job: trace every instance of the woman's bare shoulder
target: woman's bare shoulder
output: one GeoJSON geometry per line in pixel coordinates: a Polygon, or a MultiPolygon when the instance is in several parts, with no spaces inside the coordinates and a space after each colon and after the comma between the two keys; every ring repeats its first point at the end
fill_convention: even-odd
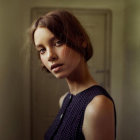
{"type": "Polygon", "coordinates": [[[113,102],[107,97],[103,95],[99,95],[95,97],[91,101],[86,108],[84,117],[83,128],[83,132],[86,138],[89,139],[102,139],[103,137],[103,140],[113,140],[114,138],[114,111],[113,102]]]}
{"type": "Polygon", "coordinates": [[[61,96],[59,100],[59,105],[60,109],[63,103],[64,98],[65,98],[68,93],[67,91],[66,93],[61,96]]]}
{"type": "Polygon", "coordinates": [[[104,95],[97,95],[99,96],[95,96],[91,101],[86,108],[86,110],[88,113],[88,115],[90,111],[90,114],[93,113],[93,110],[95,114],[95,111],[101,111],[97,109],[99,109],[103,110],[107,108],[109,109],[113,109],[113,103],[109,98],[104,95]]]}

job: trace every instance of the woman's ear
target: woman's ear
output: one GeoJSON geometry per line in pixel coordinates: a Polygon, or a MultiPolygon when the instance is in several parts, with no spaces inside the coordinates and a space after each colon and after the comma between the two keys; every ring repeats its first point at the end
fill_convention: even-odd
{"type": "Polygon", "coordinates": [[[87,42],[85,41],[83,41],[82,46],[84,48],[88,47],[87,46],[87,42]]]}

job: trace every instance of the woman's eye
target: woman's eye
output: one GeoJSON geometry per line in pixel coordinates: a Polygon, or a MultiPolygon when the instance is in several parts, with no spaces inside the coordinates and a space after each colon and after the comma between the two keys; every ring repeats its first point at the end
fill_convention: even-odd
{"type": "Polygon", "coordinates": [[[55,46],[61,46],[63,44],[62,41],[59,40],[55,42],[55,46]]]}
{"type": "Polygon", "coordinates": [[[40,55],[41,54],[44,54],[46,50],[43,48],[39,50],[40,55]]]}

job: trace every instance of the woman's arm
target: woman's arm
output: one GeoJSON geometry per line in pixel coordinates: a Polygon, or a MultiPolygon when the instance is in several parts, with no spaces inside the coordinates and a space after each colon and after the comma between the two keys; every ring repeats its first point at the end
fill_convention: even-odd
{"type": "Polygon", "coordinates": [[[114,140],[115,138],[115,131],[114,114],[114,109],[112,101],[103,95],[98,95],[89,103],[85,111],[83,126],[83,132],[86,140],[114,140]]]}

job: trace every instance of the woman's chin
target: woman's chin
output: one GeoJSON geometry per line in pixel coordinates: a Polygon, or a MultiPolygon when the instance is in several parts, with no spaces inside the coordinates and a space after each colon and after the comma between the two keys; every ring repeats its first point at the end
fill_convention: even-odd
{"type": "Polygon", "coordinates": [[[58,79],[62,79],[66,78],[66,75],[64,74],[52,74],[58,79]]]}

